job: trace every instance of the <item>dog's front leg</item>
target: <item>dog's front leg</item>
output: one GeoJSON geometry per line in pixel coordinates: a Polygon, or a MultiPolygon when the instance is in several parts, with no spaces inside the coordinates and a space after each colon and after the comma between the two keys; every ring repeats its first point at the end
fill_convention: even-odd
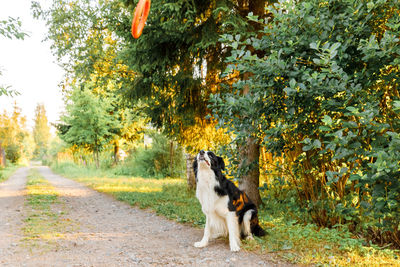
{"type": "Polygon", "coordinates": [[[240,249],[240,237],[238,220],[236,215],[235,212],[228,212],[227,217],[227,223],[229,235],[230,250],[234,252],[239,251],[240,249]]]}
{"type": "Polygon", "coordinates": [[[200,247],[198,248],[204,247],[208,245],[208,243],[210,236],[211,229],[210,228],[210,216],[206,215],[206,222],[205,226],[204,233],[202,240],[199,242],[197,242],[193,245],[196,247],[200,247]]]}

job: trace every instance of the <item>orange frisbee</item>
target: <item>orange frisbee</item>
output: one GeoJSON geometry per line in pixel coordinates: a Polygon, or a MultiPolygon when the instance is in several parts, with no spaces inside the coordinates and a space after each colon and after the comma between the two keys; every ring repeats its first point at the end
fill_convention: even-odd
{"type": "Polygon", "coordinates": [[[131,32],[133,37],[137,39],[141,36],[146,21],[150,10],[150,6],[151,2],[150,0],[139,0],[139,2],[137,6],[136,7],[132,24],[131,32]]]}

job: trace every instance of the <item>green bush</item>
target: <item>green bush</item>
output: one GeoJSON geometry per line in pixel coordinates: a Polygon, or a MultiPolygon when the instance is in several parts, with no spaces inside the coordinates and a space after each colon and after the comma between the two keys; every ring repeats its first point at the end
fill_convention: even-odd
{"type": "Polygon", "coordinates": [[[22,156],[22,153],[21,148],[19,145],[15,144],[11,144],[7,146],[6,146],[5,150],[6,156],[6,158],[12,162],[13,164],[17,163],[22,156]]]}
{"type": "Polygon", "coordinates": [[[211,104],[217,118],[239,139],[246,138],[249,132],[261,140],[261,145],[276,156],[283,156],[278,172],[285,173],[284,180],[295,193],[296,202],[307,211],[316,225],[332,227],[341,223],[348,223],[352,230],[361,230],[380,243],[391,242],[400,247],[400,168],[400,101],[398,90],[400,83],[400,29],[399,2],[394,0],[372,1],[327,1],[307,0],[303,1],[281,1],[267,9],[274,21],[260,21],[250,14],[248,18],[258,24],[264,24],[263,30],[251,36],[225,35],[221,40],[232,49],[226,74],[231,76],[235,72],[251,74],[248,79],[237,80],[226,92],[212,97],[211,104]]]}
{"type": "Polygon", "coordinates": [[[114,173],[118,175],[127,175],[145,177],[179,177],[183,175],[184,171],[184,165],[183,152],[181,148],[174,143],[171,152],[171,142],[163,135],[156,133],[152,135],[153,143],[149,148],[139,148],[134,152],[121,164],[114,169],[114,173]]]}

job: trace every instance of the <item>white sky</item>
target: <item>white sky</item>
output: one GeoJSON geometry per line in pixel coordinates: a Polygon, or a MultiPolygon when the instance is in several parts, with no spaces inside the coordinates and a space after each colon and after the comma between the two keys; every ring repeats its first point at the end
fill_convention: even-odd
{"type": "MultiPolygon", "coordinates": [[[[57,121],[64,106],[62,99],[61,89],[57,86],[63,80],[63,70],[55,63],[56,59],[52,55],[49,42],[43,42],[47,31],[44,21],[39,21],[33,18],[31,10],[31,0],[0,0],[0,20],[5,20],[10,16],[14,18],[19,17],[22,22],[22,30],[30,35],[23,40],[14,39],[10,40],[4,37],[0,36],[0,66],[3,75],[0,78],[0,85],[10,85],[14,90],[18,91],[20,95],[12,98],[5,96],[0,96],[0,113],[6,110],[11,114],[14,101],[16,101],[18,106],[22,109],[22,113],[27,117],[27,122],[29,127],[33,126],[34,111],[37,103],[44,103],[48,120],[53,123],[57,121]]],[[[48,6],[51,0],[37,0],[42,6],[48,6]]]]}

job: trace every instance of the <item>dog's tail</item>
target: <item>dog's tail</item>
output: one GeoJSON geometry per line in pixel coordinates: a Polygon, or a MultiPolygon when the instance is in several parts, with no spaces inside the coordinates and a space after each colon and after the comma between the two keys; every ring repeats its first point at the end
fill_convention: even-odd
{"type": "Polygon", "coordinates": [[[264,229],[262,229],[262,227],[258,224],[257,224],[253,226],[251,230],[252,230],[252,234],[254,234],[256,236],[261,237],[266,235],[266,233],[264,229]]]}
{"type": "Polygon", "coordinates": [[[259,237],[265,236],[266,234],[265,230],[259,225],[259,219],[258,221],[257,210],[253,211],[250,223],[251,225],[251,230],[252,234],[253,234],[259,237]]]}

